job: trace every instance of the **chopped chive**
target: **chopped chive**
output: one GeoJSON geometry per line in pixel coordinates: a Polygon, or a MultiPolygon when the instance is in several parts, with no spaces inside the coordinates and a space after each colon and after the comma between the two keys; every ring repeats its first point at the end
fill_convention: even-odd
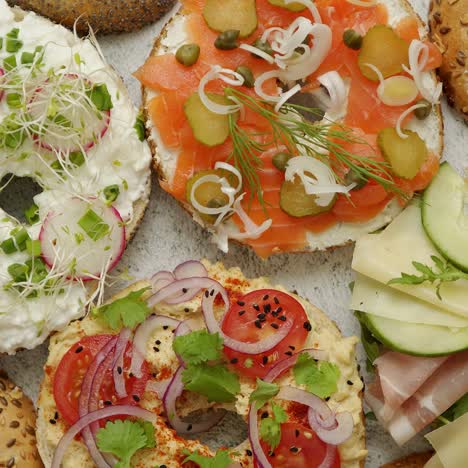
{"type": "Polygon", "coordinates": [[[22,52],[21,59],[21,63],[24,64],[31,64],[34,62],[35,54],[36,53],[30,52],[22,52]]]}
{"type": "Polygon", "coordinates": [[[12,234],[15,240],[15,242],[20,251],[22,251],[26,249],[26,241],[31,239],[28,233],[25,228],[20,228],[22,229],[12,231],[12,234]]]}
{"type": "Polygon", "coordinates": [[[9,107],[13,109],[16,109],[21,108],[22,104],[21,100],[22,96],[18,93],[11,93],[6,96],[6,100],[9,107]]]}
{"type": "Polygon", "coordinates": [[[12,278],[14,282],[21,282],[26,280],[29,269],[27,265],[18,263],[14,263],[10,265],[9,265],[7,269],[8,272],[12,278]]]}
{"type": "Polygon", "coordinates": [[[118,185],[117,186],[116,184],[105,187],[103,191],[106,201],[110,203],[114,202],[118,197],[120,193],[120,190],[118,185]]]}
{"type": "Polygon", "coordinates": [[[30,240],[30,239],[26,241],[26,249],[27,253],[31,255],[33,257],[39,257],[41,254],[41,244],[39,240],[30,240]]]}
{"type": "Polygon", "coordinates": [[[18,66],[17,65],[16,56],[14,55],[12,55],[7,57],[3,60],[3,66],[6,71],[10,71],[18,66]]]}
{"type": "Polygon", "coordinates": [[[6,34],[7,38],[10,38],[17,39],[19,35],[19,28],[14,28],[6,34]]]}
{"type": "Polygon", "coordinates": [[[89,210],[79,219],[78,224],[92,240],[96,241],[104,237],[108,233],[110,228],[108,224],[104,223],[103,219],[95,212],[91,209],[87,209],[89,210]]]}
{"type": "Polygon", "coordinates": [[[0,37],[0,51],[3,47],[3,38],[0,37]]]}
{"type": "Polygon", "coordinates": [[[23,45],[23,43],[21,40],[12,38],[7,38],[6,41],[6,51],[10,53],[15,53],[19,51],[23,45]]]}
{"type": "Polygon", "coordinates": [[[18,250],[13,239],[14,238],[9,238],[5,240],[0,244],[0,248],[4,251],[3,252],[8,255],[13,253],[17,251],[18,250]]]}
{"type": "Polygon", "coordinates": [[[143,117],[142,113],[139,113],[136,119],[136,121],[134,125],[134,128],[140,141],[144,141],[145,137],[145,126],[143,117]]]}
{"type": "Polygon", "coordinates": [[[69,156],[69,159],[70,163],[77,167],[79,167],[83,165],[85,161],[85,158],[83,153],[81,152],[71,152],[69,156]]]}
{"type": "Polygon", "coordinates": [[[39,209],[37,205],[33,204],[32,206],[27,209],[24,212],[27,222],[31,225],[38,223],[40,219],[39,216],[39,209]]]}

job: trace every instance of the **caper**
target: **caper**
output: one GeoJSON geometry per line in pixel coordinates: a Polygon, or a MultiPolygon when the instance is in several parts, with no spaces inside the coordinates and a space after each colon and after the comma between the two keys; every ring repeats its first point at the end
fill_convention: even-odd
{"type": "Polygon", "coordinates": [[[200,52],[200,47],[196,44],[185,44],[178,49],[176,53],[176,57],[177,61],[183,65],[187,66],[191,66],[195,64],[199,58],[200,52]]]}
{"type": "Polygon", "coordinates": [[[238,66],[235,71],[239,74],[244,78],[244,86],[248,87],[249,88],[253,88],[255,83],[255,79],[253,74],[250,68],[246,66],[238,66]]]}
{"type": "Polygon", "coordinates": [[[291,155],[289,153],[283,152],[279,152],[273,156],[272,161],[273,165],[279,170],[281,171],[285,171],[289,160],[291,159],[291,155]]]}
{"type": "Polygon", "coordinates": [[[415,115],[419,120],[423,120],[425,119],[430,115],[432,107],[430,102],[425,99],[422,99],[417,102],[418,105],[422,105],[425,107],[419,107],[413,111],[415,115]]]}
{"type": "Polygon", "coordinates": [[[219,35],[216,39],[214,44],[216,48],[223,50],[231,50],[239,47],[238,40],[240,34],[240,30],[226,30],[219,35]]]}
{"type": "MultiPolygon", "coordinates": [[[[262,41],[261,39],[257,39],[253,42],[252,46],[256,48],[267,54],[272,56],[273,54],[273,50],[271,47],[270,43],[267,41],[262,41]]],[[[257,58],[261,58],[261,57],[253,52],[252,55],[257,58]]]]}
{"type": "Polygon", "coordinates": [[[344,31],[343,36],[343,40],[346,46],[354,50],[358,50],[361,48],[363,39],[361,35],[359,33],[352,29],[348,29],[344,31]]]}
{"type": "Polygon", "coordinates": [[[206,205],[209,208],[220,208],[224,206],[226,206],[226,201],[220,198],[213,198],[209,200],[206,205]]]}
{"type": "Polygon", "coordinates": [[[357,173],[354,169],[350,169],[346,175],[344,181],[345,185],[347,186],[352,184],[356,184],[356,185],[353,190],[358,190],[362,188],[367,184],[368,180],[368,179],[357,173]]]}

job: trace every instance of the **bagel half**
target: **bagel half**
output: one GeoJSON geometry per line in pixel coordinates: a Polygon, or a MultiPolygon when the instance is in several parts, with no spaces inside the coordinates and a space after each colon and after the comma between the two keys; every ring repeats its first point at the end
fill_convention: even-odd
{"type": "Polygon", "coordinates": [[[18,6],[27,10],[32,10],[70,29],[75,26],[80,33],[87,33],[90,26],[96,33],[102,34],[128,32],[140,29],[147,24],[154,22],[171,9],[176,0],[78,0],[8,0],[11,6],[18,6]]]}
{"type": "MultiPolygon", "coordinates": [[[[304,247],[284,250],[280,247],[273,247],[271,254],[287,252],[308,252],[328,249],[350,244],[365,234],[379,229],[390,223],[401,211],[402,207],[396,200],[392,200],[376,217],[366,222],[341,222],[319,233],[307,232],[307,243],[304,247]]],[[[148,139],[153,155],[153,164],[162,184],[170,184],[173,179],[178,155],[177,149],[167,149],[162,142],[160,134],[150,116],[149,106],[152,99],[158,92],[143,85],[142,89],[148,139]]],[[[436,105],[432,109],[430,116],[422,122],[414,118],[407,127],[411,130],[416,131],[426,143],[430,151],[440,158],[443,150],[443,123],[440,105],[436,105]]],[[[174,52],[186,41],[185,24],[188,15],[182,9],[171,20],[156,39],[150,56],[156,56],[174,52]]],[[[427,38],[427,29],[425,24],[415,12],[407,0],[378,0],[377,3],[381,3],[387,6],[389,14],[389,22],[392,27],[402,18],[409,15],[415,16],[418,22],[421,39],[427,38]]],[[[195,221],[205,227],[207,226],[189,202],[179,200],[182,207],[191,214],[195,221]]],[[[435,87],[438,82],[435,72],[431,72],[432,85],[435,87]]],[[[277,239],[278,245],[282,239],[277,239]]],[[[244,241],[240,243],[249,243],[244,241]]]]}
{"type": "MultiPolygon", "coordinates": [[[[339,366],[341,374],[338,384],[338,390],[327,403],[333,408],[339,407],[341,411],[350,411],[354,421],[354,429],[351,438],[339,447],[343,468],[363,467],[367,452],[365,448],[365,430],[361,401],[363,385],[359,375],[355,359],[356,337],[343,338],[334,323],[322,312],[306,300],[291,294],[304,308],[313,327],[304,347],[313,346],[327,351],[329,360],[339,366]]],[[[57,410],[53,394],[54,372],[66,351],[83,336],[107,333],[113,333],[95,318],[89,316],[80,321],[73,322],[67,329],[52,336],[49,347],[49,353],[38,401],[39,413],[37,434],[39,451],[46,467],[50,466],[55,448],[67,429],[60,417],[54,425],[49,422],[57,410]]],[[[146,467],[164,464],[169,468],[181,467],[181,453],[182,449],[197,450],[206,455],[214,454],[209,448],[196,441],[188,441],[179,437],[166,424],[161,402],[154,393],[147,391],[139,404],[159,414],[156,426],[156,448],[144,450],[134,456],[135,466],[146,467]]],[[[197,410],[205,410],[211,407],[220,407],[233,411],[246,418],[248,413],[249,395],[255,388],[255,380],[240,376],[241,390],[233,404],[209,404],[205,398],[192,392],[187,399],[182,397],[178,404],[178,411],[182,416],[197,410]]],[[[224,285],[234,297],[253,290],[272,287],[266,278],[246,279],[238,268],[226,270],[221,263],[213,264],[203,261],[209,276],[224,285]]],[[[158,371],[170,368],[173,373],[178,365],[171,346],[174,331],[159,329],[148,341],[146,358],[150,365],[150,371],[158,378],[158,371]],[[157,351],[153,349],[155,339],[159,340],[157,351]]],[[[174,306],[163,304],[157,306],[158,313],[182,320],[190,317],[203,327],[201,312],[201,297],[197,296],[192,301],[174,306]]],[[[63,462],[64,468],[78,466],[93,466],[86,448],[81,442],[73,441],[63,462]]],[[[246,441],[234,450],[240,454],[236,460],[241,462],[244,468],[253,466],[249,443],[246,441]]],[[[147,286],[149,282],[141,281],[118,294],[114,299],[127,295],[131,291],[147,286]]],[[[280,385],[291,378],[286,375],[277,380],[280,385]]],[[[274,288],[286,292],[280,285],[274,288]]]]}

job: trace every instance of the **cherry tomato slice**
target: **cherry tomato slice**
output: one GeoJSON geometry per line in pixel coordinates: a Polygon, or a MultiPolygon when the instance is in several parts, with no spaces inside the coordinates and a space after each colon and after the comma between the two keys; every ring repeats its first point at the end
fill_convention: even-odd
{"type": "MultiPolygon", "coordinates": [[[[54,397],[59,413],[71,426],[79,419],[78,402],[81,390],[81,384],[89,366],[99,352],[113,337],[112,335],[97,335],[84,337],[70,348],[59,363],[54,376],[54,397]]],[[[149,377],[147,362],[143,366],[143,378],[130,377],[125,371],[125,380],[128,397],[121,399],[116,396],[115,391],[112,370],[107,370],[99,394],[100,407],[104,407],[104,403],[109,401],[115,404],[136,405],[143,394],[149,377]]],[[[131,361],[132,346],[128,344],[124,359],[124,369],[128,369],[131,361]]]]}
{"type": "Polygon", "coordinates": [[[224,351],[226,356],[235,367],[236,371],[244,375],[254,378],[263,378],[274,365],[280,360],[286,358],[293,353],[302,349],[311,326],[305,311],[301,304],[289,294],[273,289],[261,289],[249,293],[239,298],[231,306],[223,322],[222,327],[223,332],[236,340],[248,343],[259,341],[277,332],[284,324],[287,317],[294,319],[293,326],[287,337],[274,348],[263,354],[251,355],[235,351],[225,347],[224,351]]]}

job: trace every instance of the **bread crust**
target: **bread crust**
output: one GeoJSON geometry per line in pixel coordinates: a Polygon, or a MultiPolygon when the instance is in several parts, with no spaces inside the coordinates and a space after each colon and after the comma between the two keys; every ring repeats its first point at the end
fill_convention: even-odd
{"type": "MultiPolygon", "coordinates": [[[[153,167],[160,181],[168,182],[169,177],[165,168],[156,142],[152,136],[152,130],[154,126],[148,111],[148,106],[150,98],[149,94],[149,90],[142,85],[143,109],[147,140],[150,146],[153,156],[153,167]]],[[[149,57],[157,55],[162,46],[162,41],[167,35],[173,23],[179,15],[183,15],[183,11],[179,11],[166,25],[154,42],[153,47],[149,55],[149,57]]],[[[441,157],[444,145],[443,137],[444,135],[444,125],[440,103],[433,108],[438,122],[438,148],[437,155],[441,157]]],[[[309,245],[304,248],[299,250],[285,252],[289,254],[298,253],[306,253],[318,250],[331,250],[353,244],[356,239],[352,238],[335,245],[329,245],[323,249],[309,245]]],[[[414,15],[418,20],[419,26],[427,29],[427,25],[414,10],[408,0],[399,0],[402,7],[407,11],[409,15],[414,15]]],[[[183,201],[177,200],[180,206],[198,223],[203,227],[207,228],[198,217],[194,217],[195,211],[191,204],[183,201]]],[[[437,81],[436,72],[431,72],[433,80],[437,81]]],[[[234,240],[229,241],[239,244],[246,244],[245,242],[234,240]]],[[[286,253],[281,251],[273,251],[271,255],[286,253]]],[[[380,227],[384,227],[387,223],[382,223],[380,227]]]]}
{"type": "Polygon", "coordinates": [[[438,70],[439,75],[444,84],[444,88],[449,104],[462,113],[468,123],[468,6],[465,0],[432,0],[430,8],[430,33],[432,41],[437,45],[443,56],[443,61],[441,66],[438,70]]]}
{"type": "Polygon", "coordinates": [[[175,0],[7,0],[11,6],[18,6],[24,9],[31,10],[67,27],[72,30],[76,21],[76,28],[78,32],[86,34],[89,30],[89,25],[97,34],[103,34],[125,32],[141,29],[144,25],[154,22],[166,13],[173,7],[175,0]]]}
{"type": "MultiPolygon", "coordinates": [[[[51,366],[50,355],[46,365],[46,371],[40,387],[38,402],[39,413],[37,434],[39,451],[46,467],[50,466],[53,454],[53,449],[47,441],[47,434],[50,426],[49,423],[50,415],[55,411],[55,407],[50,408],[50,403],[52,395],[54,369],[51,366]]],[[[316,328],[326,328],[329,333],[336,339],[341,338],[341,333],[336,323],[329,319],[323,311],[311,305],[310,309],[308,309],[310,319],[316,328]]],[[[73,330],[81,335],[85,335],[92,327],[93,333],[107,333],[110,331],[103,326],[94,326],[90,327],[90,318],[86,318],[74,322],[69,326],[69,330],[73,330]]],[[[140,289],[148,285],[147,281],[140,281],[117,293],[109,302],[124,296],[132,291],[140,289]]],[[[365,448],[365,423],[363,410],[361,406],[360,417],[360,422],[357,427],[361,435],[356,444],[363,449],[365,448]]],[[[58,332],[51,337],[50,350],[58,344],[64,341],[67,343],[70,341],[65,331],[64,333],[58,332]]],[[[251,466],[252,461],[250,457],[243,455],[237,460],[242,462],[242,466],[251,466]]],[[[60,424],[52,426],[55,431],[60,427],[60,424]]],[[[361,468],[364,468],[364,459],[359,464],[361,468]]],[[[302,301],[310,304],[308,300],[300,298],[302,301]]],[[[362,392],[358,395],[362,402],[362,392]]],[[[180,438],[177,438],[177,443],[182,443],[180,438]]],[[[231,272],[223,269],[223,273],[229,273],[231,272]]],[[[171,467],[180,465],[170,465],[171,467]]],[[[358,365],[354,362],[354,366],[358,365]]]]}
{"type": "Polygon", "coordinates": [[[412,454],[402,458],[383,465],[382,464],[381,468],[424,468],[424,466],[429,460],[433,456],[433,452],[427,451],[429,452],[418,453],[412,454]]]}

